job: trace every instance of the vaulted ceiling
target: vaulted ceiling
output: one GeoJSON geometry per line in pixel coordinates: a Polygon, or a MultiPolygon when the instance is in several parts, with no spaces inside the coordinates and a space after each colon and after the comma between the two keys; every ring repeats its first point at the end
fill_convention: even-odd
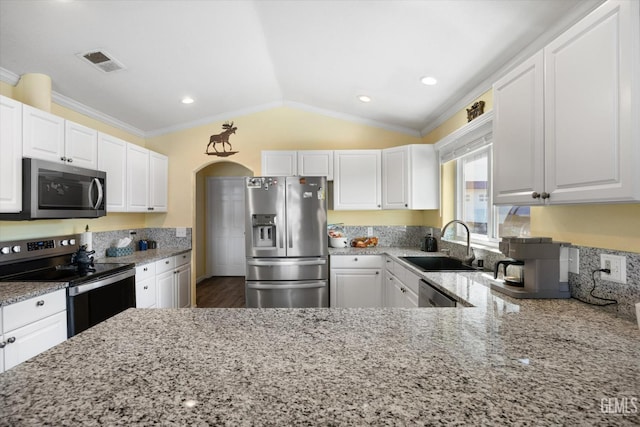
{"type": "Polygon", "coordinates": [[[55,93],[119,121],[142,135],[154,135],[204,122],[282,105],[313,110],[418,135],[453,105],[465,97],[538,37],[584,4],[583,0],[384,0],[304,1],[142,0],[120,1],[0,0],[0,66],[7,74],[42,73],[51,76],[55,93]],[[124,66],[123,70],[108,73],[98,70],[80,56],[95,49],[105,51],[124,66]],[[432,76],[439,82],[431,87],[421,83],[421,77],[432,76]],[[364,104],[357,97],[367,94],[372,100],[364,104]],[[180,103],[185,95],[193,98],[193,104],[180,103]]]}

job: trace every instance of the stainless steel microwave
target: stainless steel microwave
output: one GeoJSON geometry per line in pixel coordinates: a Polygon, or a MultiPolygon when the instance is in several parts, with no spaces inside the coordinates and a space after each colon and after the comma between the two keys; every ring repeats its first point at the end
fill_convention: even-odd
{"type": "Polygon", "coordinates": [[[85,218],[94,218],[106,215],[106,172],[82,168],[63,163],[58,163],[37,159],[23,158],[23,179],[22,212],[16,213],[0,214],[0,220],[24,220],[47,219],[85,218]]]}

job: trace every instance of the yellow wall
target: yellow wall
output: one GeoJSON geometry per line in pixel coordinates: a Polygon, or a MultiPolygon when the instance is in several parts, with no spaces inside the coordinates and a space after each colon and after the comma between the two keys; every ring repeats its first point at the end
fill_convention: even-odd
{"type": "MultiPolygon", "coordinates": [[[[408,144],[421,143],[419,138],[326,116],[285,107],[281,107],[234,119],[234,126],[238,127],[237,133],[231,136],[230,141],[236,154],[224,159],[241,164],[259,176],[261,171],[261,150],[348,149],[381,148],[408,144]]],[[[194,173],[204,165],[219,159],[214,156],[205,155],[205,151],[210,135],[221,133],[222,121],[152,138],[147,141],[147,147],[170,157],[169,178],[170,182],[169,214],[152,225],[170,227],[191,225],[196,198],[194,184],[189,184],[193,179],[194,173]],[[179,185],[182,190],[177,192],[173,187],[179,185]]],[[[359,213],[334,211],[330,213],[330,222],[353,223],[355,217],[357,224],[383,225],[388,224],[423,224],[422,212],[400,211],[364,211],[359,213]]]]}
{"type": "MultiPolygon", "coordinates": [[[[569,242],[576,245],[623,251],[640,252],[640,204],[635,204],[587,205],[577,205],[534,207],[531,211],[531,235],[536,236],[547,236],[559,241],[569,242]]],[[[454,205],[455,177],[455,162],[451,162],[442,168],[442,220],[438,226],[451,219],[455,213],[454,205]]],[[[456,130],[467,123],[466,111],[464,108],[422,139],[426,143],[434,143],[456,130]]],[[[493,98],[491,89],[477,99],[485,101],[485,111],[493,110],[493,98]]]]}

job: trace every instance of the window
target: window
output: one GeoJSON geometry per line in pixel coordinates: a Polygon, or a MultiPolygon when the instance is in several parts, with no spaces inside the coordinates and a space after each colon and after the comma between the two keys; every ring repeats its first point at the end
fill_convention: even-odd
{"type": "MultiPolygon", "coordinates": [[[[500,236],[529,236],[530,210],[528,206],[492,206],[492,130],[493,112],[489,111],[450,134],[435,144],[443,170],[443,203],[448,208],[454,208],[455,218],[463,221],[470,227],[471,239],[474,243],[497,247],[500,236]]],[[[466,234],[462,226],[453,226],[447,229],[447,238],[466,242],[466,234]]]]}
{"type": "MultiPolygon", "coordinates": [[[[469,226],[472,241],[483,244],[495,245],[501,236],[529,236],[529,207],[515,206],[492,206],[491,171],[492,151],[491,144],[462,156],[457,159],[456,206],[456,217],[462,220],[469,226]]],[[[454,239],[466,240],[462,227],[457,227],[454,239]]]]}

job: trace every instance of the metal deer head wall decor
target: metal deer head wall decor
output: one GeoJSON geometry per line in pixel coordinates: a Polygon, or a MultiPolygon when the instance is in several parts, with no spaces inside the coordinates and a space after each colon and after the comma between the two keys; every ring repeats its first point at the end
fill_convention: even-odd
{"type": "Polygon", "coordinates": [[[232,151],[232,146],[229,140],[230,135],[236,133],[237,127],[234,126],[234,121],[230,122],[232,123],[226,122],[222,125],[223,130],[220,134],[212,135],[211,134],[210,139],[206,149],[205,154],[210,155],[214,155],[218,156],[225,157],[238,153],[238,151],[232,151]],[[218,151],[215,144],[222,144],[222,151],[218,151]],[[226,151],[226,145],[230,146],[229,147],[229,151],[226,151]],[[211,146],[214,151],[208,151],[211,146]]]}

